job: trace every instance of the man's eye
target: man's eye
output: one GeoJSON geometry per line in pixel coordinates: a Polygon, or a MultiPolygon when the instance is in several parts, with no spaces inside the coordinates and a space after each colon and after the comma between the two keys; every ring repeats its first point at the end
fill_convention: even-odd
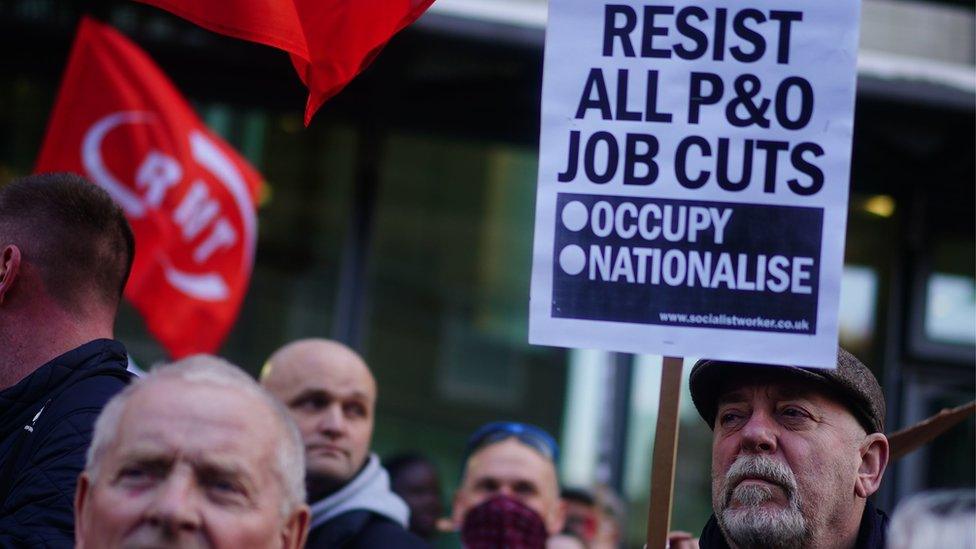
{"type": "Polygon", "coordinates": [[[724,412],[719,414],[718,421],[719,425],[726,426],[733,425],[744,417],[741,413],[737,412],[724,412]]]}
{"type": "Polygon", "coordinates": [[[216,477],[200,479],[200,483],[203,487],[208,498],[217,504],[235,507],[246,505],[249,500],[248,493],[241,483],[229,478],[216,477]]]}
{"type": "Polygon", "coordinates": [[[240,491],[239,485],[229,480],[215,479],[206,482],[208,489],[224,493],[236,493],[240,491]]]}
{"type": "Polygon", "coordinates": [[[124,468],[120,471],[118,476],[121,478],[128,478],[132,479],[137,478],[141,478],[147,476],[146,470],[142,468],[134,467],[130,467],[128,468],[124,468]]]}
{"type": "Polygon", "coordinates": [[[499,488],[498,483],[490,480],[479,482],[476,488],[483,492],[492,493],[497,492],[499,488]]]}
{"type": "Polygon", "coordinates": [[[130,466],[120,469],[116,477],[116,481],[120,484],[127,486],[140,486],[147,485],[153,482],[162,475],[159,471],[151,467],[135,466],[130,466]]]}
{"type": "Polygon", "coordinates": [[[529,483],[517,483],[514,488],[514,492],[522,496],[529,496],[533,495],[537,492],[536,488],[533,484],[529,483]]]}
{"type": "Polygon", "coordinates": [[[325,399],[318,397],[310,397],[308,398],[304,398],[293,404],[291,409],[304,412],[314,412],[322,409],[327,405],[327,401],[325,399]]]}
{"type": "Polygon", "coordinates": [[[793,420],[798,419],[802,419],[810,416],[803,410],[797,407],[789,406],[791,407],[786,407],[781,410],[780,413],[783,417],[793,420]]]}
{"type": "Polygon", "coordinates": [[[351,404],[347,404],[345,407],[345,414],[350,417],[354,417],[358,418],[366,416],[366,409],[363,405],[356,403],[351,404]]]}

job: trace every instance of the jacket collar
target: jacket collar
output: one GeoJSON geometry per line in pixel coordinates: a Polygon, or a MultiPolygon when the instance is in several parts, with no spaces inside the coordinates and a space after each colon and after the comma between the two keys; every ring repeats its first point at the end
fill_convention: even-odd
{"type": "Polygon", "coordinates": [[[371,453],[364,467],[350,482],[336,492],[312,504],[311,509],[312,515],[310,527],[313,529],[330,520],[351,511],[364,510],[387,518],[405,527],[409,517],[409,510],[404,501],[391,491],[389,477],[385,469],[380,465],[379,458],[371,453]]]}

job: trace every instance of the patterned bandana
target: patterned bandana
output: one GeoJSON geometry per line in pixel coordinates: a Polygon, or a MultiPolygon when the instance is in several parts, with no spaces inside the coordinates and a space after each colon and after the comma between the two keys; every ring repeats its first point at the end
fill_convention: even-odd
{"type": "Polygon", "coordinates": [[[495,496],[470,510],[465,517],[461,530],[461,540],[465,549],[544,549],[548,535],[542,518],[534,511],[517,500],[507,496],[495,496]]]}

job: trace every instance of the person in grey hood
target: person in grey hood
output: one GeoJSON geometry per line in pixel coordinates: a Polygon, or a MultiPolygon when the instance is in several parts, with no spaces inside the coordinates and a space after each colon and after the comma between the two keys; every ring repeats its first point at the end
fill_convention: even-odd
{"type": "Polygon", "coordinates": [[[337,342],[321,339],[306,339],[293,342],[276,351],[264,366],[261,375],[261,384],[285,405],[297,424],[304,440],[306,459],[306,484],[312,516],[307,545],[308,549],[325,548],[419,548],[428,545],[405,529],[410,515],[406,504],[390,490],[389,476],[369,449],[372,437],[377,390],[375,380],[362,358],[349,348],[337,342]]]}

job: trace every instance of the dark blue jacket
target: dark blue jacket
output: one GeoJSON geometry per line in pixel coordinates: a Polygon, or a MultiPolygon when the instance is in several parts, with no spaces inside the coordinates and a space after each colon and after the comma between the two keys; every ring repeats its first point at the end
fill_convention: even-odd
{"type": "Polygon", "coordinates": [[[87,343],[44,364],[14,386],[0,392],[0,548],[26,547],[37,548],[69,548],[74,546],[73,502],[77,479],[84,466],[86,452],[91,440],[94,422],[106,402],[128,382],[126,351],[120,343],[105,338],[87,343]]]}
{"type": "Polygon", "coordinates": [[[366,510],[355,510],[340,515],[310,531],[306,546],[307,549],[370,549],[374,548],[395,549],[429,549],[429,545],[419,538],[388,518],[366,510]]]}

